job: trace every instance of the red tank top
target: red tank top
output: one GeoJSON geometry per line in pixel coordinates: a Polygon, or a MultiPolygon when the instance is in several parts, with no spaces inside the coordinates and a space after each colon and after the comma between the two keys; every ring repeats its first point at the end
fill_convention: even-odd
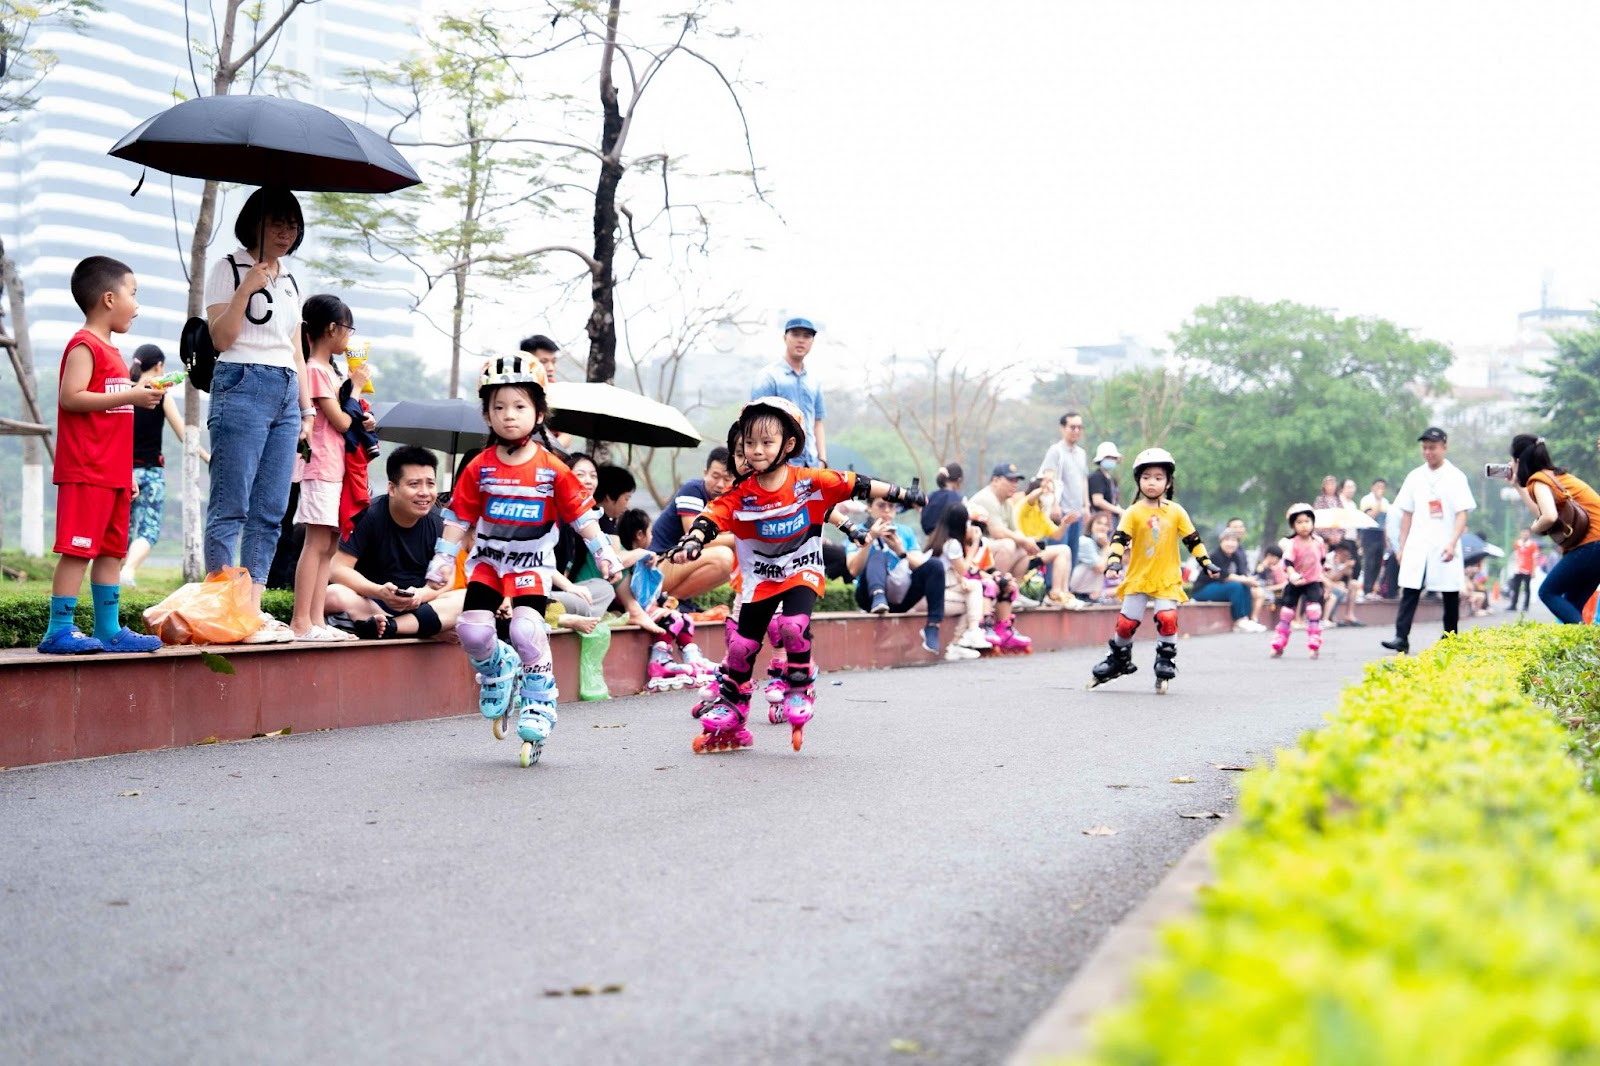
{"type": "MultiPolygon", "coordinates": [[[[100,412],[72,412],[58,408],[57,442],[53,478],[55,484],[79,483],[118,489],[132,489],[134,407],[124,405],[100,412]]],[[[93,366],[88,386],[89,392],[114,393],[129,390],[133,384],[118,349],[84,329],[74,334],[64,349],[58,385],[66,367],[66,355],[79,345],[87,346],[93,358],[93,366]]]]}

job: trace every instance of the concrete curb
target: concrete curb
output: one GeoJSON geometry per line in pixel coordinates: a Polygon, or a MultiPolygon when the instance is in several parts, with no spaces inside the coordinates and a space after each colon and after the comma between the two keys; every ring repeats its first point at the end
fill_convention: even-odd
{"type": "Polygon", "coordinates": [[[1007,1066],[1037,1066],[1087,1052],[1091,1046],[1092,1022],[1107,1010],[1125,1001],[1133,992],[1133,978],[1139,966],[1155,954],[1158,928],[1195,910],[1198,890],[1213,879],[1211,856],[1216,834],[1212,832],[1192,846],[1146,899],[1108,932],[1105,937],[1053,1004],[1032,1025],[1006,1061],[1007,1066]]]}

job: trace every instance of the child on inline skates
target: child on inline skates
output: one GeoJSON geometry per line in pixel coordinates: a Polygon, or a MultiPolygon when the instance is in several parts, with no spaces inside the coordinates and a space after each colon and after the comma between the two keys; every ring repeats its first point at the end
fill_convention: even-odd
{"type": "Polygon", "coordinates": [[[1322,641],[1322,618],[1324,598],[1324,578],[1323,563],[1328,551],[1324,539],[1314,532],[1315,514],[1311,505],[1296,502],[1285,513],[1294,535],[1285,542],[1286,577],[1284,586],[1277,599],[1278,621],[1271,645],[1273,658],[1281,657],[1289,641],[1297,606],[1303,603],[1308,647],[1311,659],[1318,657],[1322,641]]]}
{"type": "Polygon", "coordinates": [[[980,630],[990,649],[999,654],[1031,654],[1031,638],[1017,632],[1014,627],[1014,606],[1019,591],[1014,575],[996,568],[987,532],[988,516],[980,507],[971,511],[970,523],[974,531],[974,546],[969,556],[968,579],[978,582],[983,608],[980,630]]]}
{"type": "Polygon", "coordinates": [[[1187,599],[1181,579],[1180,540],[1212,579],[1221,579],[1221,570],[1213,564],[1186,510],[1174,501],[1175,461],[1165,449],[1151,448],[1139,453],[1132,468],[1140,497],[1123,515],[1109,550],[1107,573],[1123,572],[1125,556],[1129,557],[1124,576],[1116,591],[1123,602],[1108,656],[1094,667],[1091,688],[1137,670],[1131,659],[1131,643],[1147,605],[1153,608],[1158,636],[1154,668],[1157,692],[1164,694],[1171,679],[1176,676],[1177,605],[1187,599]]]}
{"type": "Polygon", "coordinates": [[[968,511],[960,500],[947,505],[927,541],[928,554],[942,561],[946,569],[946,595],[956,594],[964,605],[965,631],[945,649],[945,659],[953,661],[976,659],[991,647],[981,628],[984,607],[981,581],[968,575],[975,569],[980,542],[975,529],[970,525],[968,511]]]}
{"type": "Polygon", "coordinates": [[[468,582],[456,632],[480,683],[480,712],[494,721],[495,736],[500,738],[515,703],[523,767],[536,762],[556,720],[557,693],[544,615],[553,578],[557,522],[568,523],[581,537],[607,581],[621,572],[620,560],[598,522],[600,512],[592,496],[553,451],[544,423],[547,413],[545,368],[532,355],[516,354],[492,358],[481,371],[479,393],[492,444],[463,468],[444,516],[446,526],[426,575],[429,587],[443,588],[452,578],[459,543],[470,528],[475,540],[466,565],[468,582]],[[496,613],[507,596],[511,601],[510,618],[497,623],[496,613]]]}
{"type": "Polygon", "coordinates": [[[848,472],[789,466],[787,460],[803,451],[806,437],[800,410],[788,400],[767,395],[746,403],[730,435],[729,451],[749,472],[738,474],[730,490],[708,504],[670,554],[674,562],[693,562],[707,543],[726,530],[734,536],[740,583],[737,626],[729,635],[728,650],[720,669],[717,693],[694,708],[704,730],[693,742],[695,752],[722,751],[751,746],[754,738],[746,726],[756,656],[771,622],[786,657],[784,719],[791,725],[793,749],[801,749],[803,728],[813,714],[815,668],[811,661],[810,615],[824,584],[820,530],[835,505],[847,499],[884,498],[918,507],[927,501],[923,493],[848,472]]]}

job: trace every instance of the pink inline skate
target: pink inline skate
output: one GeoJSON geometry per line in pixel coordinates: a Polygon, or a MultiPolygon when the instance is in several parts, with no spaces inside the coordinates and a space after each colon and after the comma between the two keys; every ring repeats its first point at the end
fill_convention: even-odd
{"type": "Polygon", "coordinates": [[[811,719],[814,712],[814,682],[818,673],[814,663],[803,667],[797,666],[786,670],[784,681],[785,694],[781,708],[773,708],[774,721],[785,721],[792,726],[792,748],[798,752],[802,748],[804,727],[811,719]],[[775,717],[781,713],[783,718],[775,717]]]}
{"type": "Polygon", "coordinates": [[[1308,603],[1305,608],[1307,641],[1310,658],[1314,660],[1319,658],[1320,650],[1323,640],[1322,617],[1322,605],[1315,603],[1308,603]]]}
{"type": "Polygon", "coordinates": [[[769,705],[769,721],[773,724],[781,724],[787,721],[784,706],[784,702],[788,692],[788,686],[785,677],[787,670],[787,660],[780,649],[772,654],[767,667],[767,679],[764,684],[763,693],[769,705]]]}
{"type": "Polygon", "coordinates": [[[652,647],[647,668],[648,677],[647,690],[652,692],[681,689],[695,682],[696,676],[693,667],[673,659],[670,645],[665,641],[656,641],[652,647]]]}
{"type": "Polygon", "coordinates": [[[1004,655],[1027,655],[1032,653],[1032,639],[1016,631],[1013,622],[1009,619],[1004,622],[996,624],[988,633],[997,652],[1004,655]]]}
{"type": "Polygon", "coordinates": [[[705,730],[691,742],[695,753],[709,753],[735,750],[753,745],[753,736],[746,724],[753,687],[751,682],[735,683],[723,677],[716,696],[701,702],[693,711],[705,730]]]}
{"type": "Polygon", "coordinates": [[[1293,608],[1283,607],[1280,611],[1274,637],[1271,643],[1271,655],[1275,658],[1281,657],[1289,641],[1294,613],[1293,608]]]}

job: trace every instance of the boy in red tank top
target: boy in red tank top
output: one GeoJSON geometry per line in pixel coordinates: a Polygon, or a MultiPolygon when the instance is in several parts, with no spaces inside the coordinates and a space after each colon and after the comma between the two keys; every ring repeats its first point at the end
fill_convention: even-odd
{"type": "Polygon", "coordinates": [[[49,627],[37,650],[49,654],[79,654],[97,652],[152,652],[161,648],[160,638],[132,632],[119,621],[120,568],[127,551],[130,507],[133,489],[133,405],[153,409],[162,402],[163,389],[149,385],[135,386],[110,335],[127,332],[138,313],[136,278],[130,268],[115,259],[95,255],[80,262],[72,273],[71,292],[85,316],[85,325],[68,341],[60,368],[57,440],[53,480],[57,487],[57,531],[54,550],[59,556],[53,577],[49,627]],[[85,570],[89,569],[94,611],[94,636],[85,636],[74,626],[74,615],[85,570]]]}

